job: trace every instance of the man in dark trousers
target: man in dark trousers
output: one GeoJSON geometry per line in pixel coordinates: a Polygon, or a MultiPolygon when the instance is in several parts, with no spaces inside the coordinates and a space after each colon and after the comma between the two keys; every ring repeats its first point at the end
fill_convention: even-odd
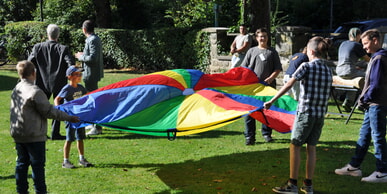
{"type": "MultiPolygon", "coordinates": [[[[59,27],[54,24],[50,24],[47,28],[48,41],[44,42],[34,45],[32,52],[28,58],[28,60],[34,63],[37,69],[36,85],[43,90],[46,95],[49,100],[52,94],[54,99],[63,87],[67,84],[66,70],[70,65],[75,65],[75,61],[68,47],[59,43],[58,42],[60,31],[59,27]]],[[[65,136],[60,135],[60,122],[56,120],[52,120],[52,126],[51,139],[54,140],[65,139],[65,136]]]]}

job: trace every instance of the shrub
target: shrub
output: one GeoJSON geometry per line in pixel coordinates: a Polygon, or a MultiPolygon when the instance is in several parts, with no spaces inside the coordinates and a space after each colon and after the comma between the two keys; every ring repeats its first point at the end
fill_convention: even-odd
{"type": "MultiPolygon", "coordinates": [[[[168,69],[175,69],[179,68],[190,69],[195,67],[201,69],[206,69],[205,66],[209,65],[209,47],[207,39],[199,30],[193,30],[189,28],[165,28],[153,30],[134,30],[112,29],[104,29],[98,28],[95,32],[102,39],[105,68],[129,68],[146,71],[158,71],[168,69]]],[[[10,59],[15,60],[25,59],[24,52],[25,48],[47,40],[46,29],[48,23],[42,22],[17,22],[6,25],[5,32],[8,42],[7,47],[10,59]],[[27,41],[26,37],[31,37],[27,41]]],[[[61,31],[59,39],[60,43],[69,46],[72,53],[83,50],[85,41],[85,37],[82,33],[81,29],[65,25],[60,25],[61,31]]]]}
{"type": "MultiPolygon", "coordinates": [[[[8,57],[13,61],[17,61],[27,59],[28,56],[26,56],[28,50],[32,48],[33,45],[39,42],[43,42],[47,40],[47,35],[46,30],[48,23],[43,22],[31,21],[20,22],[10,23],[5,26],[5,34],[7,38],[7,43],[6,47],[8,52],[8,57]]],[[[64,26],[60,26],[61,30],[59,39],[62,44],[68,45],[72,42],[71,37],[69,32],[73,30],[70,26],[66,26],[62,25],[64,26]]]]}

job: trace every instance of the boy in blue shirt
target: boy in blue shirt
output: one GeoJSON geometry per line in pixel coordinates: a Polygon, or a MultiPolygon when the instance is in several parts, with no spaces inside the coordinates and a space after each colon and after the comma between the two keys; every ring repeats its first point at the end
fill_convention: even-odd
{"type": "MultiPolygon", "coordinates": [[[[62,89],[55,99],[54,102],[56,106],[60,104],[61,100],[63,99],[65,103],[83,96],[87,92],[85,88],[80,84],[82,77],[82,73],[83,69],[78,68],[74,66],[70,66],[66,71],[66,75],[69,80],[69,84],[63,87],[62,89]]],[[[87,168],[93,165],[87,161],[84,157],[84,143],[83,141],[86,137],[85,132],[85,128],[80,128],[76,129],[72,128],[68,122],[66,122],[66,140],[64,146],[64,161],[62,165],[63,168],[76,168],[69,160],[69,156],[71,145],[73,141],[77,140],[77,145],[79,156],[79,164],[87,168]]]]}

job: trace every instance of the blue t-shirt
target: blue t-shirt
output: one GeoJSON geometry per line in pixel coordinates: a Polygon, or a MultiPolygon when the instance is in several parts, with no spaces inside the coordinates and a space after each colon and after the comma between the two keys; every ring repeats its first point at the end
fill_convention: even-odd
{"type": "Polygon", "coordinates": [[[87,92],[86,90],[82,85],[78,84],[76,88],[72,87],[70,84],[66,84],[68,85],[64,86],[58,95],[60,97],[64,99],[64,102],[68,102],[75,99],[82,97],[87,92]]]}
{"type": "Polygon", "coordinates": [[[292,77],[292,75],[303,62],[308,62],[309,60],[308,56],[306,54],[302,53],[296,53],[290,57],[289,66],[285,74],[287,75],[291,75],[289,76],[292,77]]]}

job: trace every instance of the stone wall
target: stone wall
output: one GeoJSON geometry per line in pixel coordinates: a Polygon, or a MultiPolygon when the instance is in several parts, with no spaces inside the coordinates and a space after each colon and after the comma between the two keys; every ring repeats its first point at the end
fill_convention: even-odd
{"type": "MultiPolygon", "coordinates": [[[[288,67],[289,59],[292,54],[297,52],[305,46],[310,37],[311,28],[300,26],[285,26],[283,27],[277,28],[275,49],[276,49],[280,56],[282,66],[285,72],[288,67]]],[[[229,49],[232,42],[237,34],[235,33],[231,34],[227,33],[228,28],[207,28],[202,31],[208,32],[211,45],[210,52],[211,64],[208,70],[209,73],[219,73],[227,71],[231,66],[231,55],[220,55],[219,47],[223,47],[225,49],[229,49]]],[[[277,80],[277,84],[279,87],[282,86],[282,81],[283,73],[282,71],[277,80]]]]}
{"type": "Polygon", "coordinates": [[[279,27],[275,30],[277,31],[275,35],[276,43],[275,48],[276,50],[279,54],[284,71],[285,70],[287,69],[289,63],[289,59],[291,55],[298,52],[303,48],[305,47],[307,43],[311,36],[311,28],[302,26],[282,26],[284,27],[279,27]]]}
{"type": "Polygon", "coordinates": [[[231,39],[231,44],[229,39],[233,37],[228,37],[227,34],[228,28],[216,27],[212,27],[211,28],[207,28],[203,29],[203,31],[210,33],[209,37],[211,45],[210,48],[210,56],[211,64],[208,70],[209,73],[219,73],[227,71],[231,66],[231,55],[219,55],[218,52],[219,54],[218,48],[219,44],[223,44],[223,47],[227,48],[231,45],[232,41],[231,39]],[[226,46],[228,42],[230,45],[227,47],[226,46]]]}

